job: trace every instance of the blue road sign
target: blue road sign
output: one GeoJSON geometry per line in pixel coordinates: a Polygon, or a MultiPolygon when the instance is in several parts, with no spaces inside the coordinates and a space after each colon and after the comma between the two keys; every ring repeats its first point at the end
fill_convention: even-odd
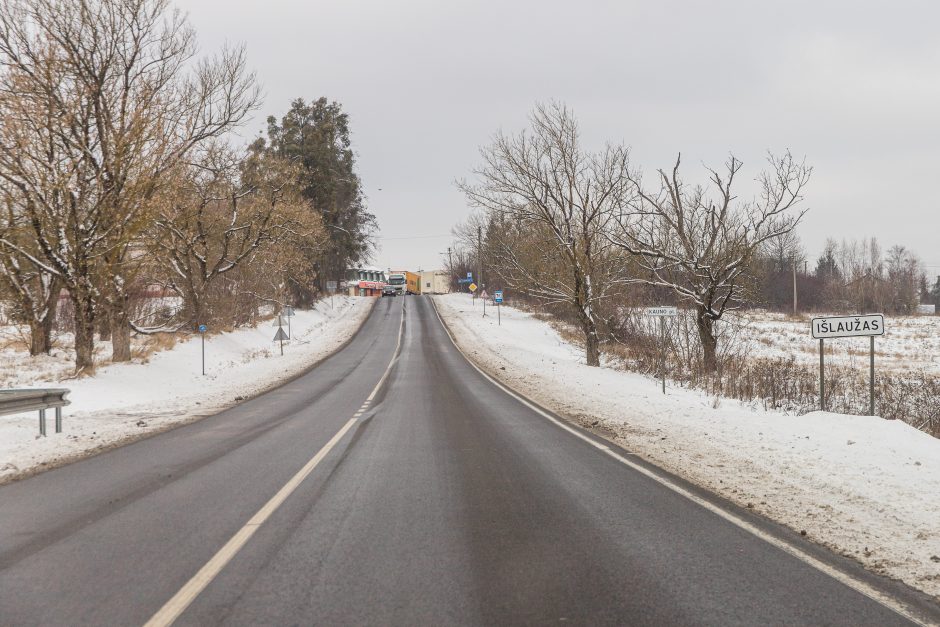
{"type": "Polygon", "coordinates": [[[459,279],[456,281],[460,284],[468,284],[473,282],[472,278],[467,278],[465,279],[459,279]]]}
{"type": "Polygon", "coordinates": [[[468,272],[466,278],[472,280],[472,272],[468,272]]]}
{"type": "Polygon", "coordinates": [[[503,301],[503,294],[502,290],[498,290],[494,291],[494,301],[497,303],[502,303],[503,301]]]}
{"type": "Polygon", "coordinates": [[[200,324],[198,327],[198,331],[201,333],[205,333],[207,330],[207,326],[204,324],[200,324]]]}

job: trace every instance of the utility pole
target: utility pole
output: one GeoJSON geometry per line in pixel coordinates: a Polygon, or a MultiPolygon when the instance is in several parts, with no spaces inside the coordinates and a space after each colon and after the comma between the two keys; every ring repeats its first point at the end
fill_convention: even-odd
{"type": "Polygon", "coordinates": [[[795,315],[798,309],[797,279],[797,263],[794,259],[793,266],[793,309],[795,315]]]}
{"type": "Polygon", "coordinates": [[[448,268],[450,276],[450,288],[455,288],[455,286],[460,287],[455,284],[455,275],[453,270],[452,255],[452,248],[449,246],[447,250],[448,258],[448,268]]]}

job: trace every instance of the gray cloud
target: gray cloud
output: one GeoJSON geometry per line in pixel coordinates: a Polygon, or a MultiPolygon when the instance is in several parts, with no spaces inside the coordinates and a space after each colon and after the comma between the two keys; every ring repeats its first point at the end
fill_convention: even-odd
{"type": "MultiPolygon", "coordinates": [[[[268,95],[263,111],[248,133],[258,132],[266,115],[283,113],[292,98],[326,96],[341,102],[352,117],[353,136],[371,208],[379,218],[383,237],[443,235],[470,211],[451,183],[477,163],[477,150],[497,129],[518,130],[535,101],[560,98],[576,110],[589,146],[608,140],[629,143],[635,163],[648,171],[669,166],[681,150],[690,178],[701,173],[700,163],[719,165],[731,150],[745,161],[749,178],[759,171],[766,150],[793,149],[816,167],[806,200],[812,209],[800,233],[811,255],[817,253],[825,238],[876,235],[886,247],[897,242],[915,249],[940,275],[940,220],[932,183],[940,165],[940,41],[936,36],[940,6],[932,2],[707,2],[420,2],[346,1],[316,2],[201,0],[183,3],[207,51],[227,41],[244,41],[268,95]]],[[[384,239],[377,264],[418,268],[438,267],[449,238],[384,239]]]]}

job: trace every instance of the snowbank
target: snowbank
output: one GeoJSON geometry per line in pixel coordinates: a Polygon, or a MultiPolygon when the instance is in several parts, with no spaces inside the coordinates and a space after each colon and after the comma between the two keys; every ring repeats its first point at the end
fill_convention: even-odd
{"type": "Polygon", "coordinates": [[[494,309],[488,307],[486,319],[466,295],[435,296],[435,303],[463,350],[483,368],[526,396],[600,433],[659,466],[806,534],[813,540],[861,561],[870,569],[901,580],[932,595],[940,594],[940,441],[899,421],[817,412],[798,417],[764,411],[732,400],[711,398],[692,390],[670,389],[663,395],[658,381],[642,375],[585,365],[582,351],[566,342],[547,324],[526,313],[505,306],[502,310],[502,325],[498,327],[494,309]]]}
{"type": "Polygon", "coordinates": [[[332,353],[356,332],[376,301],[370,298],[336,297],[332,302],[320,301],[313,310],[297,310],[291,321],[293,339],[285,344],[283,357],[273,338],[276,332],[270,320],[258,326],[205,337],[206,375],[202,377],[200,339],[196,336],[169,349],[152,355],[146,363],[117,364],[99,368],[93,377],[62,381],[58,363],[51,357],[32,358],[20,352],[15,358],[19,380],[7,378],[5,387],[69,387],[72,404],[64,409],[64,433],[55,435],[51,411],[48,420],[48,438],[39,438],[37,413],[0,417],[0,483],[20,475],[107,448],[118,443],[217,412],[292,377],[332,353]]]}

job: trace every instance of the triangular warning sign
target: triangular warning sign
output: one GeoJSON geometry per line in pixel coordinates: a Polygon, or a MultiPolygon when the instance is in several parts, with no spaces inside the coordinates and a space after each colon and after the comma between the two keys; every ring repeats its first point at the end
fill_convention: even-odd
{"type": "Polygon", "coordinates": [[[278,341],[289,340],[289,337],[283,328],[279,328],[275,336],[273,341],[278,341]]]}

